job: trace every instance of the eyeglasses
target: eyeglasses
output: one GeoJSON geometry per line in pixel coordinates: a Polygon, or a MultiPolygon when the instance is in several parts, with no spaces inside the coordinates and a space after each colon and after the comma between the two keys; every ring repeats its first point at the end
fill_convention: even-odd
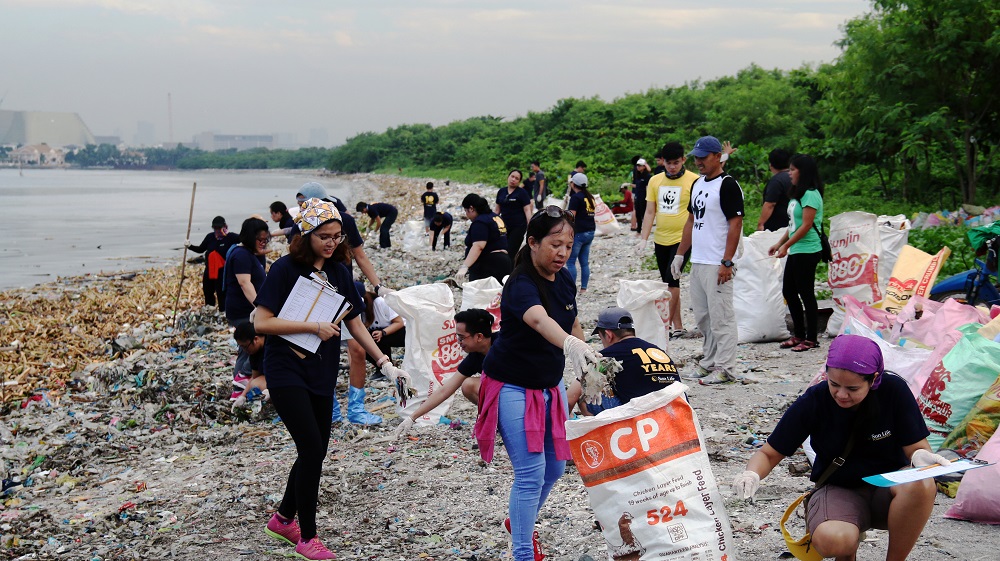
{"type": "Polygon", "coordinates": [[[463,335],[456,333],[458,340],[460,343],[467,339],[472,338],[475,334],[463,335]]]}
{"type": "Polygon", "coordinates": [[[335,244],[339,244],[343,242],[346,238],[346,233],[341,233],[336,235],[322,234],[318,234],[317,236],[320,241],[325,244],[325,243],[334,242],[335,244]]]}
{"type": "Polygon", "coordinates": [[[270,235],[268,235],[263,237],[259,236],[256,239],[257,243],[267,243],[271,239],[270,235]]]}

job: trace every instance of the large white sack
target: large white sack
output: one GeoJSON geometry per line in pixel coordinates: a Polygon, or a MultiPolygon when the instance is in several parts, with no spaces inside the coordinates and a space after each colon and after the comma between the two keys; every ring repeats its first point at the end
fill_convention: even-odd
{"type": "Polygon", "coordinates": [[[620,227],[616,218],[606,203],[604,203],[600,195],[593,195],[595,202],[595,217],[596,233],[599,235],[611,235],[617,233],[620,227]]]}
{"type": "Polygon", "coordinates": [[[485,309],[494,316],[493,331],[499,331],[500,325],[500,302],[503,285],[492,276],[486,278],[462,283],[462,303],[459,310],[475,308],[485,309]]]}
{"type": "MultiPolygon", "coordinates": [[[[384,297],[390,307],[406,320],[405,351],[401,368],[411,376],[414,389],[418,392],[416,396],[408,398],[406,407],[401,409],[398,403],[394,409],[398,415],[409,418],[432,393],[440,390],[443,382],[455,373],[463,355],[455,330],[454,313],[454,302],[451,290],[447,285],[439,283],[414,286],[390,293],[384,297]]],[[[447,413],[454,396],[450,397],[426,415],[417,419],[415,423],[423,425],[437,424],[441,416],[447,413]]]]}
{"type": "Polygon", "coordinates": [[[405,222],[404,227],[403,248],[406,253],[414,253],[427,245],[424,239],[424,234],[425,230],[423,221],[415,220],[405,222]]]}
{"type": "Polygon", "coordinates": [[[629,403],[602,412],[596,416],[567,421],[565,425],[571,452],[607,544],[610,559],[689,561],[735,561],[737,557],[730,521],[712,471],[696,414],[683,397],[688,386],[676,382],[664,389],[633,399],[629,403]]]}
{"type": "Polygon", "coordinates": [[[783,228],[776,231],[758,231],[742,240],[743,254],[735,260],[736,272],[733,289],[734,299],[734,310],[738,327],[738,343],[777,341],[790,337],[785,320],[786,312],[786,304],[782,294],[782,283],[785,259],[776,259],[768,255],[768,249],[779,241],[788,228],[783,228]]]}
{"type": "Polygon", "coordinates": [[[834,310],[827,326],[827,333],[834,337],[840,331],[844,318],[844,309],[843,298],[849,294],[864,304],[874,304],[882,299],[882,294],[879,284],[878,268],[881,245],[876,215],[859,211],[852,211],[834,216],[831,220],[829,238],[833,259],[829,264],[828,280],[834,302],[834,310]]]}
{"type": "Polygon", "coordinates": [[[636,336],[649,342],[667,352],[670,325],[669,308],[670,299],[669,286],[661,281],[649,280],[632,281],[628,280],[619,280],[619,291],[617,297],[617,305],[627,310],[632,315],[635,326],[636,336]]]}
{"type": "Polygon", "coordinates": [[[884,295],[895,264],[902,249],[908,242],[908,234],[911,227],[910,221],[903,214],[893,216],[881,215],[877,217],[881,248],[878,264],[879,285],[881,293],[884,295]]]}

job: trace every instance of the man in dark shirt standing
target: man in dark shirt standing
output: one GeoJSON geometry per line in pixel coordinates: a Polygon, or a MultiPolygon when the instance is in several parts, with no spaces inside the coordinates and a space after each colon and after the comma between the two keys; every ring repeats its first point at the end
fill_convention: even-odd
{"type": "Polygon", "coordinates": [[[215,306],[218,301],[219,311],[225,312],[224,280],[221,275],[229,248],[240,243],[238,234],[228,231],[226,220],[221,216],[216,216],[212,222],[213,232],[206,235],[201,244],[197,245],[191,245],[189,240],[184,241],[186,246],[190,251],[197,253],[206,253],[206,266],[203,276],[202,286],[205,300],[207,306],[215,306]]]}
{"type": "Polygon", "coordinates": [[[540,168],[539,161],[536,160],[531,163],[531,170],[534,175],[534,182],[532,194],[535,205],[537,211],[543,208],[545,199],[548,194],[547,183],[546,177],[540,168]]]}
{"type": "Polygon", "coordinates": [[[436,206],[439,201],[439,197],[435,191],[433,182],[426,182],[426,192],[421,195],[421,201],[423,208],[423,214],[425,229],[425,234],[430,234],[431,223],[437,212],[436,206]]]}
{"type": "Polygon", "coordinates": [[[757,226],[758,231],[764,230],[773,231],[788,226],[789,220],[787,213],[789,201],[788,193],[790,192],[792,185],[788,170],[791,155],[783,149],[776,149],[769,152],[769,166],[772,176],[767,183],[764,190],[762,211],[757,226]]]}

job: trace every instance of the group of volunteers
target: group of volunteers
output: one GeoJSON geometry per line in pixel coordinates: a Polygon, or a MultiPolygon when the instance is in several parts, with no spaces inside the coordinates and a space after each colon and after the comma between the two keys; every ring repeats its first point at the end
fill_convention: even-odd
{"type": "MultiPolygon", "coordinates": [[[[499,326],[488,311],[474,308],[455,313],[456,337],[466,356],[453,374],[395,429],[396,439],[411,431],[416,421],[459,390],[479,408],[474,430],[482,459],[492,462],[498,431],[514,471],[505,529],[511,534],[513,559],[540,561],[545,556],[535,527],[540,510],[571,457],[564,424],[573,415],[595,415],[682,380],[679,370],[665,351],[637,336],[632,314],[620,307],[607,307],[595,318],[578,318],[577,298],[587,290],[595,206],[582,161],[568,178],[568,208],[544,204],[550,186],[536,161],[527,180],[519,169],[511,169],[492,206],[482,195],[468,194],[460,203],[469,221],[465,255],[457,275],[472,280],[493,277],[502,283],[499,326]],[[599,406],[584,400],[582,372],[611,357],[623,365],[599,406]],[[603,348],[599,352],[587,343],[583,323],[590,323],[603,348]],[[577,378],[565,385],[563,371],[570,364],[577,378]]],[[[404,323],[379,297],[386,292],[363,248],[363,240],[342,202],[317,183],[306,183],[296,193],[300,211],[294,219],[277,203],[270,208],[279,228],[273,233],[248,219],[237,240],[226,232],[224,220],[196,251],[239,246],[245,255],[229,249],[222,265],[226,313],[254,377],[246,387],[264,387],[296,445],[297,454],[279,507],[266,525],[266,534],[294,546],[296,555],[306,559],[335,559],[317,536],[316,515],[320,475],[333,423],[339,420],[335,395],[341,336],[349,337],[349,421],[370,424],[382,421],[363,407],[366,356],[388,379],[407,381],[409,375],[392,365],[389,349],[403,345],[404,323]],[[328,283],[354,306],[342,324],[289,321],[276,317],[300,276],[328,283]],[[263,255],[270,234],[290,237],[289,252],[264,272],[263,255]],[[317,352],[311,354],[280,336],[300,333],[312,334],[323,340],[317,352]],[[356,285],[351,266],[354,260],[375,289],[368,293],[356,285]]],[[[861,337],[843,334],[830,344],[825,380],[807,390],[786,412],[769,438],[732,483],[739,498],[753,498],[762,478],[809,437],[817,454],[811,478],[817,485],[808,502],[807,523],[815,551],[827,557],[853,560],[861,533],[870,528],[889,529],[889,560],[905,559],[916,542],[933,506],[934,485],[924,480],[883,490],[864,484],[862,477],[902,468],[948,463],[927,446],[928,432],[906,383],[885,369],[878,345],[861,337]]],[[[721,384],[735,380],[737,332],[733,309],[733,281],[744,216],[743,190],[723,167],[733,148],[707,135],[686,152],[679,142],[667,142],[656,155],[657,168],[636,157],[632,179],[637,251],[644,255],[651,232],[661,279],[670,286],[670,338],[682,337],[680,277],[690,261],[688,295],[702,340],[703,355],[688,376],[704,384],[721,384]],[[699,173],[686,169],[689,155],[699,173]]],[[[777,150],[769,155],[773,176],[765,189],[765,209],[757,229],[788,228],[769,253],[776,258],[788,256],[783,288],[795,325],[794,337],[779,345],[797,352],[817,348],[816,304],[811,281],[818,259],[823,190],[814,159],[777,150]]],[[[429,182],[421,196],[425,229],[435,250],[440,237],[448,248],[454,217],[437,209],[440,199],[429,182]]],[[[391,205],[358,203],[380,230],[380,245],[389,246],[388,229],[398,214],[391,205]]],[[[218,298],[215,273],[204,281],[206,297],[218,298]]]]}

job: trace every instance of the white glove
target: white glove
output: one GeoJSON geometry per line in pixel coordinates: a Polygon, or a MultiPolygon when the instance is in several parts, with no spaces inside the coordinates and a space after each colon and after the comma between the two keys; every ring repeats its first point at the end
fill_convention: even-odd
{"type": "Polygon", "coordinates": [[[670,272],[674,279],[679,279],[680,277],[684,262],[684,255],[676,255],[673,259],[670,268],[670,272]]]}
{"type": "Polygon", "coordinates": [[[464,264],[463,264],[456,273],[455,277],[464,277],[467,275],[468,271],[468,267],[464,264]]]}
{"type": "Polygon", "coordinates": [[[378,297],[384,297],[389,294],[395,291],[392,291],[394,290],[388,288],[383,285],[379,285],[377,292],[378,297]]]}
{"type": "Polygon", "coordinates": [[[575,375],[575,379],[582,379],[584,375],[586,363],[589,361],[596,364],[600,361],[600,357],[595,350],[582,340],[570,335],[564,340],[563,347],[565,357],[571,361],[575,375]]]}
{"type": "Polygon", "coordinates": [[[911,455],[911,465],[917,468],[938,465],[948,465],[952,462],[946,458],[927,449],[919,448],[911,455]]]}
{"type": "Polygon", "coordinates": [[[737,498],[742,499],[752,499],[760,487],[760,476],[754,471],[747,470],[737,475],[734,479],[732,485],[737,498]]]}
{"type": "Polygon", "coordinates": [[[393,433],[393,439],[398,440],[402,437],[408,434],[414,425],[413,419],[407,416],[396,428],[393,433]]]}
{"type": "Polygon", "coordinates": [[[191,245],[190,239],[185,239],[184,242],[184,247],[190,247],[191,245]]]}
{"type": "Polygon", "coordinates": [[[647,247],[648,241],[645,239],[640,239],[636,247],[636,255],[643,256],[647,247]]]}
{"type": "Polygon", "coordinates": [[[381,373],[393,381],[393,388],[400,406],[405,407],[406,401],[413,395],[412,380],[409,374],[403,370],[394,366],[390,360],[385,363],[381,368],[381,373]]]}
{"type": "Polygon", "coordinates": [[[246,404],[246,397],[245,393],[243,393],[233,401],[231,409],[232,412],[234,412],[239,408],[243,408],[246,404]]]}

